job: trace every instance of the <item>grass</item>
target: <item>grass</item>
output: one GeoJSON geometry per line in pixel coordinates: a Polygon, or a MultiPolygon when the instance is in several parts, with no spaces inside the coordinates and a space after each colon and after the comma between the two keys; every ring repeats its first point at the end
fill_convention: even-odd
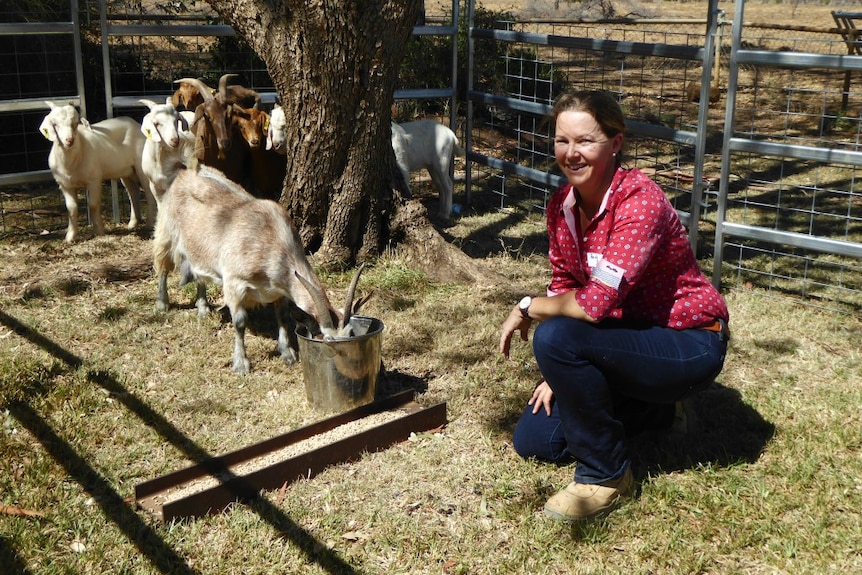
{"type": "MultiPolygon", "coordinates": [[[[862,324],[858,318],[794,305],[752,289],[727,292],[734,334],[725,370],[713,386],[691,401],[698,423],[686,437],[636,437],[631,445],[638,486],[635,498],[605,518],[571,527],[550,521],[540,512],[545,499],[571,480],[572,470],[520,460],[509,445],[513,425],[538,376],[528,343],[516,342],[509,362],[497,354],[500,321],[521,294],[541,291],[547,276],[541,219],[494,211],[466,214],[445,233],[506,279],[505,284],[471,285],[436,284],[389,255],[365,271],[359,288],[376,290],[365,312],[384,321],[382,393],[414,388],[420,404],[447,403],[449,422],[442,433],[425,434],[262,496],[258,501],[200,519],[163,524],[129,502],[137,483],[286,432],[324,417],[307,407],[300,366],[284,366],[275,349],[275,323],[264,310],[254,313],[247,338],[253,373],[242,378],[229,371],[233,332],[225,312],[197,319],[192,292],[171,281],[172,310],[164,315],[153,310],[155,290],[147,238],[115,228],[108,236],[65,247],[58,234],[0,242],[0,470],[0,503],[43,513],[44,517],[0,515],[0,572],[36,574],[335,573],[853,573],[862,569],[862,387],[862,324]]],[[[350,271],[322,276],[337,302],[349,279],[350,271]]]]}

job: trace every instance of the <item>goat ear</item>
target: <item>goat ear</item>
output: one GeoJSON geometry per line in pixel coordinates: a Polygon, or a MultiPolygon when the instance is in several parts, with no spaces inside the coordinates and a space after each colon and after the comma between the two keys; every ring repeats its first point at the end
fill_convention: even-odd
{"type": "Polygon", "coordinates": [[[157,131],[154,126],[151,118],[149,114],[148,114],[143,117],[141,128],[141,132],[145,135],[147,139],[155,142],[159,142],[160,138],[157,131]]]}
{"type": "Polygon", "coordinates": [[[80,117],[79,123],[83,126],[88,129],[91,129],[91,126],[88,120],[87,119],[82,117],[81,119],[80,117]]]}
{"type": "Polygon", "coordinates": [[[189,131],[190,127],[188,122],[186,118],[182,114],[178,114],[178,127],[180,131],[189,131]]]}
{"type": "Polygon", "coordinates": [[[51,123],[47,117],[42,121],[39,129],[41,134],[50,141],[55,141],[54,134],[53,130],[51,130],[51,123]]]}
{"type": "Polygon", "coordinates": [[[266,141],[265,150],[271,150],[273,146],[272,135],[272,129],[271,129],[269,117],[267,116],[265,120],[264,129],[266,133],[266,141]]]}

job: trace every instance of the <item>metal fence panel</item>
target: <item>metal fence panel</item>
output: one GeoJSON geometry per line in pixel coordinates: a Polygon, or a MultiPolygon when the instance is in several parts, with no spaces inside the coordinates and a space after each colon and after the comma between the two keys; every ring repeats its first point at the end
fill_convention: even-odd
{"type": "Polygon", "coordinates": [[[845,86],[847,73],[860,70],[860,56],[849,55],[840,31],[791,26],[743,25],[741,1],[731,22],[713,3],[707,21],[498,22],[495,27],[471,30],[471,61],[483,61],[474,54],[500,53],[502,79],[489,83],[479,65],[471,65],[468,120],[468,199],[473,186],[498,197],[500,207],[542,208],[559,181],[550,144],[553,128],[542,121],[555,97],[565,89],[603,88],[617,94],[631,122],[626,151],[628,163],[640,167],[660,183],[687,225],[701,258],[713,253],[714,283],[746,289],[753,286],[828,308],[857,314],[862,308],[862,207],[859,182],[862,94],[858,85],[845,86]]]}

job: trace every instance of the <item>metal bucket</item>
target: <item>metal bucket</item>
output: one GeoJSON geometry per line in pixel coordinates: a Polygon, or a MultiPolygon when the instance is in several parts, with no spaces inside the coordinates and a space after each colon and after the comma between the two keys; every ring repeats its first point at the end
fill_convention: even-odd
{"type": "Polygon", "coordinates": [[[303,325],[296,330],[307,399],[313,408],[323,411],[343,411],[369,403],[374,400],[381,363],[381,342],[384,325],[379,319],[363,316],[352,316],[350,322],[357,336],[327,340],[311,338],[303,325]]]}

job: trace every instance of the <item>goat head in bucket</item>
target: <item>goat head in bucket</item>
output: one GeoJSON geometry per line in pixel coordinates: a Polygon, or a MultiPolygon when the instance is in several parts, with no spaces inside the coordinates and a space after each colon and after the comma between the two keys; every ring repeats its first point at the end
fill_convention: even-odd
{"type": "MultiPolygon", "coordinates": [[[[384,325],[380,319],[357,315],[358,309],[370,298],[370,294],[354,301],[354,294],[364,263],[356,271],[347,292],[344,309],[338,327],[322,324],[321,331],[325,334],[336,333],[315,338],[304,325],[297,328],[298,343],[307,399],[313,408],[323,411],[342,411],[370,403],[374,400],[377,382],[381,367],[381,342],[384,325]]],[[[301,282],[305,283],[304,277],[298,276],[301,282]]],[[[321,314],[324,318],[329,315],[321,314]]]]}

